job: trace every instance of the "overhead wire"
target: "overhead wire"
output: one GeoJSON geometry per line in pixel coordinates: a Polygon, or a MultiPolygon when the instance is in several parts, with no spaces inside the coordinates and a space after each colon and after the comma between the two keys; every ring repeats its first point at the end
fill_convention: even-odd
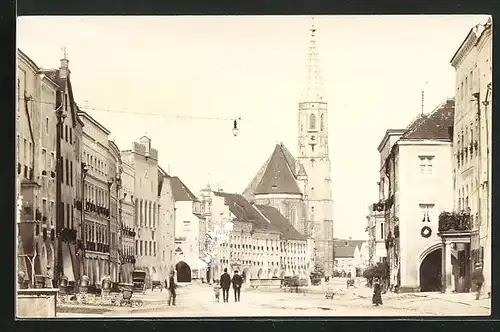
{"type": "MultiPolygon", "coordinates": [[[[238,116],[230,118],[224,117],[218,117],[196,116],[182,115],[176,114],[154,113],[149,113],[128,111],[112,109],[101,108],[84,105],[76,104],[80,109],[93,111],[100,112],[114,113],[135,115],[144,116],[153,116],[171,118],[187,119],[198,120],[205,120],[228,121],[241,120],[241,117],[238,116]]],[[[55,106],[57,104],[54,102],[50,102],[46,101],[38,100],[32,98],[27,101],[37,102],[37,103],[53,105],[55,106]]],[[[20,101],[26,99],[22,98],[19,98],[20,101]]]]}

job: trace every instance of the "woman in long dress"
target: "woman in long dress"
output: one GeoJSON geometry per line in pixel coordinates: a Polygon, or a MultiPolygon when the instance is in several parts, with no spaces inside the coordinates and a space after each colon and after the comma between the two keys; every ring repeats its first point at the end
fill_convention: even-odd
{"type": "Polygon", "coordinates": [[[376,306],[382,305],[381,288],[381,287],[380,283],[378,279],[375,279],[373,287],[373,292],[372,303],[376,306]]]}

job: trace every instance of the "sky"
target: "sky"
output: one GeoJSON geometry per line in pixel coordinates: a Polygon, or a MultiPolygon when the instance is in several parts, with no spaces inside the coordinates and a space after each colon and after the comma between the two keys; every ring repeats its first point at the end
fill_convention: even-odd
{"type": "MultiPolygon", "coordinates": [[[[308,16],[164,16],[62,17],[18,17],[17,46],[41,68],[58,68],[65,48],[69,62],[75,101],[111,132],[111,137],[123,151],[145,134],[152,139],[152,144],[159,152],[159,163],[164,170],[179,177],[195,194],[208,183],[225,191],[241,193],[273,151],[277,142],[283,142],[296,157],[298,101],[306,84],[306,63],[312,19],[308,16]],[[240,118],[238,136],[232,136],[233,118],[240,118]]],[[[368,16],[320,16],[314,18],[324,95],[329,111],[329,139],[334,207],[335,237],[342,238],[364,239],[368,205],[378,200],[379,155],[377,147],[388,128],[405,128],[421,111],[421,92],[424,88],[424,112],[430,112],[447,98],[454,96],[454,71],[449,62],[471,28],[488,20],[486,15],[368,16]]]]}

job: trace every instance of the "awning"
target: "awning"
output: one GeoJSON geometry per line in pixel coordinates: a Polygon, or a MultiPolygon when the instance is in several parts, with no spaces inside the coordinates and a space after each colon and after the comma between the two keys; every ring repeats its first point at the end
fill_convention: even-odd
{"type": "Polygon", "coordinates": [[[63,264],[63,271],[64,275],[68,280],[69,281],[75,281],[75,278],[73,268],[73,264],[71,254],[71,252],[68,244],[63,242],[62,244],[63,264]]]}

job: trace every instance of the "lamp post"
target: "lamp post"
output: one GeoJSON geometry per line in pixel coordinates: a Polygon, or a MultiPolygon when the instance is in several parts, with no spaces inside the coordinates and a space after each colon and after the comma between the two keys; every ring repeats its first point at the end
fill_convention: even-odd
{"type": "MultiPolygon", "coordinates": [[[[56,111],[57,124],[56,137],[56,225],[57,247],[57,262],[56,279],[59,284],[64,272],[62,255],[62,230],[64,222],[64,217],[62,209],[62,187],[63,175],[61,151],[62,128],[64,120],[67,116],[63,109],[62,104],[56,111]]],[[[64,94],[62,94],[62,98],[64,98],[64,94]]]]}
{"type": "Polygon", "coordinates": [[[85,180],[87,173],[89,169],[88,165],[84,162],[82,162],[81,165],[81,198],[82,196],[81,203],[81,224],[82,244],[83,248],[82,249],[82,257],[83,273],[85,276],[87,272],[86,269],[85,258],[86,242],[86,238],[85,215],[85,180]]]}

